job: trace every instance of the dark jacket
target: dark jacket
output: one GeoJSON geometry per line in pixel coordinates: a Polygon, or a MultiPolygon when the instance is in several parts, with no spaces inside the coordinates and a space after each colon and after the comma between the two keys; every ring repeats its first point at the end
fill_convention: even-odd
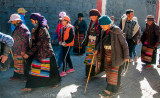
{"type": "Polygon", "coordinates": [[[159,26],[154,23],[150,26],[149,27],[146,23],[146,27],[141,38],[141,41],[143,45],[144,43],[144,42],[148,40],[148,47],[154,47],[156,44],[157,43],[159,42],[159,35],[160,31],[159,26]]]}
{"type": "MultiPolygon", "coordinates": [[[[96,27],[95,31],[96,29],[96,39],[95,46],[95,50],[98,50],[100,46],[100,42],[101,32],[101,28],[99,24],[98,25],[98,20],[95,24],[95,29],[96,27]]],[[[93,23],[92,21],[91,21],[86,35],[84,41],[82,42],[82,46],[87,46],[89,41],[90,29],[93,23]]]]}
{"type": "MultiPolygon", "coordinates": [[[[122,33],[122,32],[118,26],[113,25],[109,31],[109,33],[111,37],[111,48],[112,58],[111,56],[112,61],[112,65],[115,66],[120,66],[124,64],[124,59],[129,59],[129,54],[128,45],[122,33]]],[[[102,42],[103,39],[102,39],[104,35],[105,31],[102,30],[101,39],[100,46],[99,50],[100,48],[101,55],[101,59],[104,59],[104,47],[103,49],[104,45],[103,47],[102,42]]],[[[102,63],[104,63],[103,61],[102,63]]]]}
{"type": "Polygon", "coordinates": [[[79,34],[86,34],[87,26],[87,24],[83,19],[79,24],[78,26],[78,21],[77,19],[74,24],[75,29],[75,33],[76,35],[79,31],[79,34]],[[77,25],[78,27],[78,29],[76,29],[76,27],[77,25]]]}
{"type": "Polygon", "coordinates": [[[43,27],[39,26],[34,33],[34,37],[32,38],[34,38],[33,45],[29,51],[26,53],[29,55],[33,55],[34,53],[34,59],[35,59],[39,60],[48,58],[53,56],[54,54],[51,44],[50,40],[50,36],[48,31],[46,27],[43,27]]]}

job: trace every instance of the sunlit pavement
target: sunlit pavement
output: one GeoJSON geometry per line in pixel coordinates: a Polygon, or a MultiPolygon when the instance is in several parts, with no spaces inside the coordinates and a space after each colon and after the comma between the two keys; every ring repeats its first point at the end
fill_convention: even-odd
{"type": "MultiPolygon", "coordinates": [[[[9,81],[9,77],[12,76],[13,72],[13,68],[10,69],[4,72],[0,72],[0,98],[100,98],[99,93],[100,93],[105,89],[106,85],[105,79],[106,80],[104,72],[98,75],[94,78],[90,80],[87,89],[87,91],[84,95],[85,86],[86,82],[85,77],[85,66],[83,63],[85,56],[86,55],[80,56],[76,56],[72,55],[72,61],[76,72],[68,74],[66,77],[62,78],[62,82],[60,86],[59,87],[54,89],[50,87],[40,88],[33,89],[33,91],[29,93],[24,93],[20,91],[20,89],[25,87],[25,83],[21,80],[13,81],[9,81]]],[[[129,68],[127,72],[125,77],[122,77],[122,86],[119,91],[119,93],[114,96],[111,97],[113,98],[160,98],[160,67],[159,70],[155,64],[153,68],[147,70],[142,67],[142,64],[140,58],[139,58],[137,63],[130,63],[129,68]]],[[[137,52],[140,57],[140,50],[141,46],[137,46],[137,52]]],[[[58,53],[57,50],[59,49],[56,47],[54,47],[55,53],[57,58],[58,53]]]]}

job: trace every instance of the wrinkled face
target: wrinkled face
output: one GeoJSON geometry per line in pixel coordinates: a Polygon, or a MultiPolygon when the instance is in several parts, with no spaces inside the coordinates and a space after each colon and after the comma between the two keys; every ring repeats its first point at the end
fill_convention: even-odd
{"type": "Polygon", "coordinates": [[[63,19],[62,21],[62,25],[66,26],[68,23],[67,21],[63,19]]]}
{"type": "Polygon", "coordinates": [[[17,22],[17,20],[15,20],[10,22],[13,24],[16,24],[17,22]]]}
{"type": "Polygon", "coordinates": [[[83,20],[83,17],[79,17],[78,20],[81,21],[83,20]]]}
{"type": "Polygon", "coordinates": [[[33,24],[38,23],[38,21],[36,20],[30,19],[32,24],[35,25],[33,24]]]}
{"type": "Polygon", "coordinates": [[[100,25],[103,30],[105,31],[109,29],[110,29],[111,26],[109,25],[100,25]]]}
{"type": "Polygon", "coordinates": [[[147,21],[147,23],[150,27],[153,23],[153,21],[147,21]]]}
{"type": "Polygon", "coordinates": [[[98,16],[90,16],[90,19],[94,22],[96,22],[98,18],[98,16]]]}
{"type": "Polygon", "coordinates": [[[127,14],[128,21],[129,20],[131,20],[134,16],[134,12],[129,13],[131,14],[127,14]]]}

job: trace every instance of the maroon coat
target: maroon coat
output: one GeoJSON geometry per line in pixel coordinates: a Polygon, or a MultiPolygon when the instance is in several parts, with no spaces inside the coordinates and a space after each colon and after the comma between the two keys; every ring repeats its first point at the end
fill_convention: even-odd
{"type": "MultiPolygon", "coordinates": [[[[96,37],[95,50],[99,50],[100,44],[101,30],[101,28],[99,24],[98,23],[98,19],[96,23],[95,23],[96,37]]],[[[87,46],[89,41],[90,29],[93,23],[91,20],[87,33],[87,34],[82,44],[83,46],[87,46]]]]}
{"type": "Polygon", "coordinates": [[[13,53],[17,55],[21,55],[21,52],[25,52],[28,51],[29,47],[30,33],[30,32],[26,26],[27,25],[22,24],[24,23],[19,23],[17,27],[15,29],[13,33],[14,44],[13,47],[13,53]]]}
{"type": "Polygon", "coordinates": [[[34,55],[34,59],[40,60],[43,59],[52,57],[54,54],[51,44],[50,40],[50,36],[48,31],[46,27],[38,27],[36,31],[34,33],[34,38],[35,38],[33,42],[33,46],[31,48],[27,53],[29,55],[34,55]]]}

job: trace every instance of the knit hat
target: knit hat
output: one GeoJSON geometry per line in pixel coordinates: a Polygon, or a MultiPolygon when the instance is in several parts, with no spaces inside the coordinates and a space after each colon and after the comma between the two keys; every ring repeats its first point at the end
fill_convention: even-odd
{"type": "Polygon", "coordinates": [[[80,17],[84,17],[83,14],[84,13],[79,13],[78,15],[78,19],[80,17]]]}
{"type": "Polygon", "coordinates": [[[63,20],[61,19],[63,18],[66,16],[66,12],[60,12],[59,15],[60,19],[59,17],[59,20],[63,20]]]}
{"type": "Polygon", "coordinates": [[[10,21],[9,19],[8,23],[11,23],[11,21],[20,20],[22,21],[20,15],[16,14],[12,14],[10,17],[10,21]]]}
{"type": "Polygon", "coordinates": [[[69,16],[65,16],[62,20],[64,20],[70,22],[70,20],[69,16]]]}
{"type": "Polygon", "coordinates": [[[102,15],[99,19],[99,25],[108,25],[112,23],[112,21],[109,16],[105,15],[103,17],[102,15]]]}
{"type": "Polygon", "coordinates": [[[17,13],[26,13],[27,11],[23,8],[19,8],[17,11],[17,13]]]}
{"type": "Polygon", "coordinates": [[[91,9],[89,13],[89,16],[96,16],[100,17],[101,16],[100,12],[96,9],[91,9]]]}
{"type": "Polygon", "coordinates": [[[147,15],[147,17],[145,21],[154,21],[154,16],[152,15],[147,15]]]}

